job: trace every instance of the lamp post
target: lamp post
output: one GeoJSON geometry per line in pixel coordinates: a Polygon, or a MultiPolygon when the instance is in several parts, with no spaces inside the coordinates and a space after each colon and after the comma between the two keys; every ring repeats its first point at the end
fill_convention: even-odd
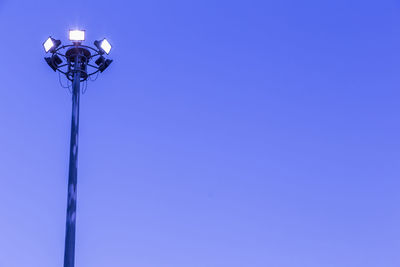
{"type": "Polygon", "coordinates": [[[55,72],[57,71],[65,75],[67,79],[72,82],[72,111],[70,149],[69,166],[68,189],[67,210],[64,261],[64,267],[74,267],[75,263],[75,243],[76,221],[77,187],[78,142],[79,130],[79,116],[80,84],[88,79],[90,76],[103,71],[111,64],[112,60],[104,58],[104,53],[109,54],[111,46],[106,39],[94,42],[95,48],[81,44],[85,39],[85,31],[77,30],[69,30],[69,38],[73,45],[60,46],[62,41],[49,37],[43,45],[46,53],[51,53],[51,57],[45,57],[46,62],[55,72]],[[97,66],[90,64],[93,59],[97,66]]]}

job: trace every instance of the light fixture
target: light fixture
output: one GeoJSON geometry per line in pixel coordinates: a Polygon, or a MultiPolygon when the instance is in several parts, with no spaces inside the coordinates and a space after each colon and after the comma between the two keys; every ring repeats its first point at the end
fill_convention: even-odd
{"type": "Polygon", "coordinates": [[[112,47],[108,40],[104,38],[103,40],[96,40],[94,43],[94,44],[99,50],[100,54],[103,54],[104,52],[108,55],[112,47]]]}
{"type": "Polygon", "coordinates": [[[58,55],[54,54],[50,57],[46,57],[45,59],[49,66],[55,71],[56,71],[58,67],[62,62],[62,60],[58,55]]]}
{"type": "Polygon", "coordinates": [[[50,37],[43,43],[43,46],[45,50],[46,53],[50,52],[54,53],[57,48],[61,43],[61,41],[59,40],[55,40],[54,38],[50,37]]]}
{"type": "Polygon", "coordinates": [[[100,56],[95,62],[99,67],[99,71],[102,72],[111,64],[113,60],[107,59],[106,59],[102,56],[100,56]]]}
{"type": "Polygon", "coordinates": [[[69,33],[69,40],[73,41],[74,42],[80,42],[85,40],[85,31],[83,30],[70,30],[69,33]]]}

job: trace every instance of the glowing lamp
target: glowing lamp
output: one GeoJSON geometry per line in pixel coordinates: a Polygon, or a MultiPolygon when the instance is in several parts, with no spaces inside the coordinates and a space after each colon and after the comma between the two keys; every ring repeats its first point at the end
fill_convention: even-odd
{"type": "Polygon", "coordinates": [[[94,44],[99,50],[102,55],[105,51],[106,54],[110,54],[109,53],[112,47],[110,43],[109,43],[107,39],[104,39],[100,41],[95,41],[94,44]]]}
{"type": "Polygon", "coordinates": [[[61,41],[59,40],[55,40],[54,38],[50,37],[43,43],[43,46],[45,50],[46,53],[51,52],[53,53],[61,43],[61,41]]]}
{"type": "Polygon", "coordinates": [[[80,42],[85,40],[85,31],[81,30],[70,30],[69,33],[69,40],[73,41],[74,42],[80,42]]]}

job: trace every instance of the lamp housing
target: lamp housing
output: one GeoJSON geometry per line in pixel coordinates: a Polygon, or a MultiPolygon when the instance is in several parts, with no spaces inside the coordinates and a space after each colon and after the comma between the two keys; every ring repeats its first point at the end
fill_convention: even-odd
{"type": "Polygon", "coordinates": [[[61,45],[61,41],[59,40],[57,40],[51,37],[49,37],[43,44],[46,54],[47,53],[49,52],[54,53],[57,48],[61,45]]]}
{"type": "Polygon", "coordinates": [[[113,60],[107,59],[106,59],[102,56],[101,56],[94,62],[100,67],[98,68],[101,73],[111,64],[113,60]]]}
{"type": "Polygon", "coordinates": [[[69,33],[69,40],[74,42],[79,43],[85,40],[85,31],[83,30],[70,30],[69,33]]]}
{"type": "Polygon", "coordinates": [[[58,55],[54,54],[50,57],[46,57],[45,59],[49,66],[56,72],[56,71],[58,67],[62,62],[62,60],[58,55]]]}
{"type": "Polygon", "coordinates": [[[99,49],[99,53],[102,54],[106,53],[107,55],[109,54],[112,47],[111,45],[105,37],[103,40],[96,40],[94,43],[95,46],[99,49]]]}

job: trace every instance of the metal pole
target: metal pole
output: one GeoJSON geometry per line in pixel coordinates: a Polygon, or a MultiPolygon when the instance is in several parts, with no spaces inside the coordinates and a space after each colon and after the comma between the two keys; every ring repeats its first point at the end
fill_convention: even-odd
{"type": "Polygon", "coordinates": [[[79,110],[80,88],[80,69],[79,58],[77,55],[74,65],[74,73],[72,99],[72,117],[71,128],[70,151],[69,168],[68,191],[66,226],[65,246],[64,261],[64,267],[74,267],[75,249],[76,214],[77,192],[77,174],[78,152],[78,141],[79,119],[79,110]]]}

